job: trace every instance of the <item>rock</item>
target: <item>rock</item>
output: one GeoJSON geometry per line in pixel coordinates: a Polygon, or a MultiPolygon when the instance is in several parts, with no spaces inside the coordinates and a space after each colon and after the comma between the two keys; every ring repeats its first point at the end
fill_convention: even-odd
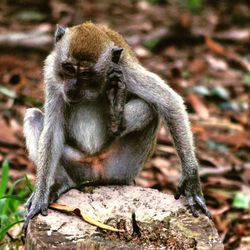
{"type": "Polygon", "coordinates": [[[27,233],[26,244],[26,249],[30,250],[51,249],[129,249],[170,249],[175,250],[202,249],[208,249],[219,250],[224,248],[221,242],[216,229],[212,221],[202,214],[197,218],[193,217],[187,210],[184,204],[186,199],[175,200],[173,196],[165,194],[153,189],[130,186],[106,186],[104,187],[88,187],[82,192],[75,190],[71,190],[62,196],[57,203],[68,205],[81,209],[90,216],[104,223],[122,229],[126,229],[125,233],[118,233],[101,229],[87,223],[83,221],[75,215],[67,214],[49,209],[48,216],[39,215],[30,222],[27,233]]]}

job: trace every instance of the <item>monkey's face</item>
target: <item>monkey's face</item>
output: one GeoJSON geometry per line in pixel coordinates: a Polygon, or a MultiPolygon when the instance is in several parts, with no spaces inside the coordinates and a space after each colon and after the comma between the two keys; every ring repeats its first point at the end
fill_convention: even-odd
{"type": "Polygon", "coordinates": [[[97,99],[103,92],[104,86],[101,74],[96,71],[94,67],[94,63],[89,61],[73,62],[68,60],[61,62],[60,67],[59,76],[61,77],[63,85],[63,90],[62,88],[64,98],[67,102],[71,103],[75,103],[83,101],[92,101],[97,99]]]}
{"type": "Polygon", "coordinates": [[[45,78],[57,85],[57,89],[61,92],[64,98],[67,103],[75,103],[79,102],[92,101],[96,100],[99,96],[104,94],[106,79],[106,73],[112,58],[112,48],[113,44],[105,33],[99,28],[91,23],[85,23],[87,24],[80,25],[65,29],[58,25],[55,34],[55,47],[53,52],[47,59],[45,65],[45,78]]]}

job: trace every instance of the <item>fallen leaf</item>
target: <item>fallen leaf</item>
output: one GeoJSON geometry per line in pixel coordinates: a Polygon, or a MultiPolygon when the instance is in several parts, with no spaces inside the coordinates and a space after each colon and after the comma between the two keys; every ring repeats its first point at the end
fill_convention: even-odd
{"type": "Polygon", "coordinates": [[[55,203],[52,204],[51,203],[49,207],[59,211],[66,212],[71,212],[82,218],[84,221],[90,224],[106,230],[108,230],[116,232],[125,232],[124,230],[118,229],[108,225],[102,223],[92,218],[86,214],[80,209],[79,208],[69,207],[71,206],[55,203]]]}
{"type": "Polygon", "coordinates": [[[189,70],[192,75],[196,74],[200,74],[204,72],[206,70],[207,66],[207,62],[202,58],[197,58],[195,59],[189,63],[189,70]]]}
{"type": "Polygon", "coordinates": [[[188,94],[187,99],[191,104],[196,113],[198,114],[200,118],[204,119],[208,119],[209,117],[209,111],[202,101],[202,99],[200,97],[193,93],[189,93],[189,96],[188,94]]]}
{"type": "Polygon", "coordinates": [[[249,208],[250,202],[249,196],[246,194],[241,192],[237,192],[239,193],[236,193],[233,199],[232,207],[234,208],[247,209],[249,208]]]}
{"type": "Polygon", "coordinates": [[[227,135],[217,134],[214,138],[212,134],[210,137],[218,142],[223,143],[228,145],[233,146],[238,149],[242,147],[250,147],[250,135],[249,131],[244,131],[231,135],[227,135]]]}
{"type": "Polygon", "coordinates": [[[15,148],[17,148],[21,146],[21,143],[15,135],[14,131],[8,125],[4,120],[0,120],[0,144],[6,147],[15,148]]]}
{"type": "Polygon", "coordinates": [[[224,61],[222,59],[216,58],[215,57],[211,55],[207,55],[206,58],[206,59],[209,64],[209,66],[210,66],[216,70],[220,71],[224,71],[228,70],[228,64],[224,61]]]}
{"type": "Polygon", "coordinates": [[[225,55],[226,51],[225,48],[218,43],[216,42],[207,35],[206,34],[205,41],[208,48],[209,49],[214,53],[220,55],[225,55]]]}

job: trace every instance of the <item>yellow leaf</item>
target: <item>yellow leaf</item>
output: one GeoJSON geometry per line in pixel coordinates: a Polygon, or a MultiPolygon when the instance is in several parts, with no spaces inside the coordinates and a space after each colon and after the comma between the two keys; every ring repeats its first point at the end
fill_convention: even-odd
{"type": "Polygon", "coordinates": [[[113,227],[102,223],[92,218],[82,211],[81,209],[72,207],[66,205],[55,203],[52,204],[51,203],[49,207],[59,211],[66,212],[72,212],[83,219],[86,222],[92,225],[94,225],[98,227],[103,229],[112,231],[117,232],[125,232],[125,230],[119,229],[113,227]]]}

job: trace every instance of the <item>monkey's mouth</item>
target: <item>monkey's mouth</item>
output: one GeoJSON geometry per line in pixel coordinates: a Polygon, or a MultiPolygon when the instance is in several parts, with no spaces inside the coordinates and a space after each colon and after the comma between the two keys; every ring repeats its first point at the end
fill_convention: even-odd
{"type": "Polygon", "coordinates": [[[84,93],[64,93],[64,97],[65,101],[71,104],[75,104],[81,102],[84,98],[85,94],[84,96],[84,93]]]}

